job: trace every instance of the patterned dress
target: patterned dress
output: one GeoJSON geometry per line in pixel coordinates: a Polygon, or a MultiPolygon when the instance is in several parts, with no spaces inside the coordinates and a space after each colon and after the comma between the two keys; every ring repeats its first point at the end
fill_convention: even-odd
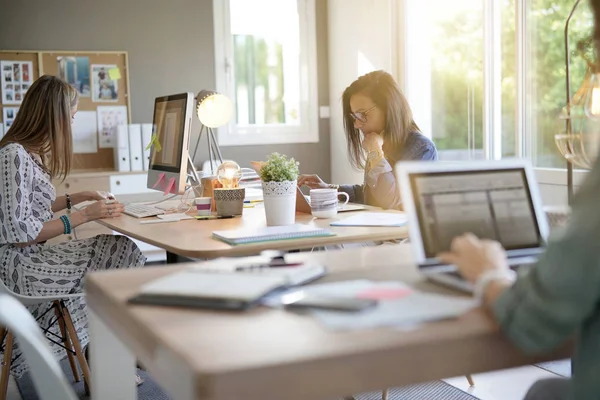
{"type": "MultiPolygon", "coordinates": [[[[12,143],[0,148],[0,277],[9,289],[19,294],[35,296],[46,295],[58,295],[81,292],[83,288],[83,279],[87,271],[140,267],[144,265],[145,258],[134,242],[124,236],[102,235],[86,239],[70,241],[54,245],[36,244],[21,248],[12,244],[32,241],[37,237],[45,223],[53,218],[51,207],[56,198],[56,193],[49,176],[38,162],[20,145],[12,143]]],[[[88,344],[87,319],[85,299],[82,297],[66,303],[71,315],[82,345],[88,344]]],[[[18,357],[13,363],[11,372],[19,378],[28,368],[15,342],[13,357],[18,357]]],[[[37,318],[49,309],[50,303],[29,307],[33,317],[37,318]]],[[[49,312],[38,321],[41,327],[47,327],[55,317],[54,312],[49,312]]],[[[56,356],[60,359],[66,356],[65,350],[49,341],[56,356]]],[[[58,325],[54,324],[52,331],[59,335],[58,325]]]]}

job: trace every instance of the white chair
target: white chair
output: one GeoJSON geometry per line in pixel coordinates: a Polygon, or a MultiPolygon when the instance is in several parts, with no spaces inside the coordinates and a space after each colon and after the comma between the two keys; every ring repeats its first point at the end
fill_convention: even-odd
{"type": "Polygon", "coordinates": [[[28,309],[12,296],[5,294],[0,294],[0,324],[8,330],[7,343],[12,345],[13,335],[16,337],[24,356],[30,367],[30,371],[37,394],[43,400],[57,399],[66,400],[77,400],[76,396],[46,340],[45,336],[28,309]]]}
{"type": "MultiPolygon", "coordinates": [[[[61,336],[57,337],[61,342],[66,351],[71,369],[76,382],[80,382],[80,377],[75,360],[76,357],[80,365],[86,387],[91,388],[90,374],[88,365],[85,357],[70,314],[65,304],[65,300],[82,297],[84,294],[80,293],[56,296],[26,296],[15,293],[8,288],[0,278],[0,295],[7,295],[24,305],[37,305],[47,303],[51,304],[48,312],[54,311],[57,318],[56,323],[58,323],[61,336]]],[[[4,352],[4,358],[0,378],[0,400],[6,400],[8,383],[12,358],[14,336],[12,331],[19,332],[13,328],[14,324],[3,320],[0,323],[0,344],[5,341],[4,352]]],[[[30,359],[25,355],[31,369],[33,369],[33,365],[30,359]]],[[[48,335],[55,336],[52,332],[47,332],[48,335]]]]}

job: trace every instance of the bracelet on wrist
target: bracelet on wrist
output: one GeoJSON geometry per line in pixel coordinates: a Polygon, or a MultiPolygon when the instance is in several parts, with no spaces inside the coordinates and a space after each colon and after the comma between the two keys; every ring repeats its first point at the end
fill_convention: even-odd
{"type": "Polygon", "coordinates": [[[66,206],[67,210],[71,210],[72,209],[72,205],[71,196],[67,193],[65,193],[66,201],[66,206]]]}
{"type": "Polygon", "coordinates": [[[480,275],[475,283],[474,289],[473,293],[476,300],[477,300],[481,303],[483,303],[485,299],[485,293],[488,287],[493,281],[500,280],[504,280],[514,282],[517,276],[514,270],[500,270],[494,269],[496,270],[489,270],[485,272],[480,275]]]}
{"type": "Polygon", "coordinates": [[[71,222],[68,216],[66,215],[62,215],[60,218],[63,223],[64,229],[64,234],[70,234],[72,231],[72,227],[71,222]]]}
{"type": "Polygon", "coordinates": [[[340,185],[336,184],[328,184],[328,188],[333,189],[334,189],[338,190],[340,185]]]}

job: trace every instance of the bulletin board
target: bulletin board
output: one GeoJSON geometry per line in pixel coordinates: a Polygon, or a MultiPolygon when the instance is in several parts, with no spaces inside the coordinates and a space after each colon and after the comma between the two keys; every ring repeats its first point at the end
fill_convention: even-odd
{"type": "Polygon", "coordinates": [[[78,111],[74,123],[78,123],[78,117],[88,117],[88,121],[93,118],[92,112],[96,113],[97,127],[97,134],[95,146],[91,141],[85,142],[76,142],[74,136],[74,147],[78,148],[74,154],[72,166],[73,172],[105,170],[110,171],[115,169],[113,146],[115,146],[115,137],[109,135],[109,127],[117,123],[122,124],[131,124],[130,93],[128,59],[127,52],[121,51],[110,52],[104,51],[32,51],[28,52],[14,51],[0,51],[0,60],[19,60],[18,56],[27,61],[32,61],[34,80],[45,74],[59,76],[67,81],[77,88],[80,93],[78,111]]]}

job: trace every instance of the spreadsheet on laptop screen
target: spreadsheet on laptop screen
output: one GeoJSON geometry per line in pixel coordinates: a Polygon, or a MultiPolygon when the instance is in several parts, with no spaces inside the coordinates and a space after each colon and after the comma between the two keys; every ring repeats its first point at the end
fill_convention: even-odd
{"type": "Polygon", "coordinates": [[[506,250],[533,248],[542,246],[542,240],[532,201],[525,170],[521,168],[495,170],[416,173],[409,175],[424,248],[427,257],[434,257],[442,251],[447,251],[454,237],[470,232],[481,238],[492,239],[500,242],[506,250]]]}

